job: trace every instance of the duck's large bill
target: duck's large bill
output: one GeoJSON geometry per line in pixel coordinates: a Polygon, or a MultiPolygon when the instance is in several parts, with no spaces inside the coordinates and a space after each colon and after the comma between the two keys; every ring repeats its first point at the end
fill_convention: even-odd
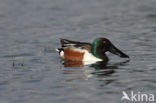
{"type": "Polygon", "coordinates": [[[110,52],[123,58],[129,58],[129,56],[118,49],[112,44],[110,45],[113,45],[109,48],[109,52],[110,52]]]}

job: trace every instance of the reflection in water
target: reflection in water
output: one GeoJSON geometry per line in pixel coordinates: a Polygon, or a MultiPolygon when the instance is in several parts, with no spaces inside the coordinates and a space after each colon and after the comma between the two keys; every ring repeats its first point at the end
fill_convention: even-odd
{"type": "Polygon", "coordinates": [[[123,66],[127,64],[130,60],[126,60],[126,61],[115,63],[107,65],[106,63],[105,65],[101,62],[99,62],[95,64],[92,64],[92,68],[93,67],[96,69],[91,73],[95,75],[99,78],[99,81],[103,81],[105,82],[101,84],[101,86],[110,84],[111,83],[116,80],[114,79],[108,79],[104,78],[112,75],[113,74],[114,74],[116,69],[117,69],[121,66],[123,66]]]}
{"type": "Polygon", "coordinates": [[[64,60],[63,64],[65,68],[66,67],[80,67],[84,65],[85,64],[81,61],[74,61],[68,60],[64,60]]]}
{"type": "Polygon", "coordinates": [[[107,66],[107,62],[101,62],[103,61],[89,63],[89,62],[78,61],[64,60],[63,64],[65,68],[66,67],[82,67],[86,65],[86,64],[90,64],[90,67],[94,67],[96,70],[101,69],[114,69],[121,65],[124,65],[130,61],[131,60],[128,60],[121,62],[116,63],[111,65],[112,66],[107,66]]]}
{"type": "MultiPolygon", "coordinates": [[[[123,62],[120,62],[112,64],[107,65],[107,63],[105,62],[97,62],[90,65],[85,66],[83,62],[81,61],[64,61],[63,65],[65,66],[63,67],[69,67],[67,68],[63,71],[65,75],[66,74],[84,74],[80,76],[82,77],[76,78],[77,79],[87,79],[93,76],[94,75],[98,76],[99,77],[108,76],[114,73],[115,73],[115,69],[118,69],[119,66],[124,65],[130,61],[131,60],[127,60],[123,62]],[[83,69],[75,69],[75,67],[83,67],[83,69]],[[70,66],[70,70],[69,68],[70,66]]],[[[72,79],[73,81],[73,78],[72,79]]]]}
{"type": "Polygon", "coordinates": [[[107,65],[107,63],[102,62],[98,62],[94,64],[91,65],[92,68],[93,66],[96,70],[105,69],[117,69],[119,67],[117,66],[122,66],[129,62],[131,60],[125,60],[127,61],[119,62],[109,65],[107,65]]]}

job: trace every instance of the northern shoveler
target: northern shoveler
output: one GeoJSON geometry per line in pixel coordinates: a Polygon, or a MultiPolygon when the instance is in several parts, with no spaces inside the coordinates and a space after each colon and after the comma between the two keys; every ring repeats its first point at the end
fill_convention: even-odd
{"type": "Polygon", "coordinates": [[[130,57],[115,47],[110,41],[111,40],[109,40],[105,38],[98,38],[94,40],[92,44],[91,43],[81,42],[73,41],[65,39],[61,39],[60,41],[62,46],[63,47],[55,49],[59,52],[59,53],[62,59],[66,60],[77,61],[102,61],[107,62],[109,60],[105,53],[108,51],[123,58],[128,58],[130,57]]]}

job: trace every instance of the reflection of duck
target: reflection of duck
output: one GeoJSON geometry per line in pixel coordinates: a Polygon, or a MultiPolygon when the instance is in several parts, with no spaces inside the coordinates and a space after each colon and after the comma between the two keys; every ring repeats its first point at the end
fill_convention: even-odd
{"type": "Polygon", "coordinates": [[[63,58],[64,60],[79,61],[90,61],[95,62],[100,61],[107,62],[108,60],[108,58],[105,53],[106,52],[108,51],[123,58],[129,58],[129,56],[122,52],[113,45],[108,39],[104,38],[98,38],[94,40],[93,44],[88,43],[84,42],[80,42],[72,41],[64,39],[61,39],[61,43],[62,47],[57,49],[56,49],[59,53],[62,59],[63,58]]]}
{"type": "MultiPolygon", "coordinates": [[[[76,68],[77,69],[73,68],[67,68],[63,70],[64,72],[64,74],[72,74],[76,72],[76,73],[78,72],[82,72],[83,76],[82,76],[78,79],[87,79],[93,76],[94,75],[99,76],[97,77],[102,77],[103,79],[103,76],[109,76],[114,73],[115,73],[115,69],[118,69],[119,66],[127,64],[129,61],[130,60],[126,60],[128,61],[120,62],[113,64],[106,65],[106,63],[102,62],[97,62],[93,64],[86,66],[83,67],[83,69],[79,68],[80,69],[76,68]]],[[[67,60],[69,61],[64,61],[63,65],[65,66],[63,67],[81,67],[83,66],[83,62],[79,61],[71,61],[67,60]]],[[[108,82],[113,82],[109,80],[108,82]]]]}
{"type": "Polygon", "coordinates": [[[95,71],[91,73],[99,76],[104,76],[109,75],[115,73],[115,69],[118,69],[119,66],[127,64],[130,60],[126,60],[126,61],[116,63],[109,65],[111,64],[108,65],[104,62],[97,62],[93,64],[91,64],[91,67],[94,67],[95,71]]]}
{"type": "Polygon", "coordinates": [[[131,60],[126,60],[126,61],[114,63],[108,66],[107,63],[103,62],[97,62],[93,64],[91,64],[91,67],[93,67],[97,70],[104,69],[117,69],[118,67],[119,66],[124,65],[130,61],[131,60]]]}
{"type": "Polygon", "coordinates": [[[84,63],[81,61],[74,61],[68,60],[64,60],[63,64],[65,68],[66,67],[79,67],[84,66],[84,63]]]}

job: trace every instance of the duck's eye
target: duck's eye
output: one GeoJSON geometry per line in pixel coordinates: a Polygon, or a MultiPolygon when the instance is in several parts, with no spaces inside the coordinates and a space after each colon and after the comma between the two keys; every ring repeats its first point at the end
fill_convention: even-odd
{"type": "Polygon", "coordinates": [[[105,44],[108,42],[104,41],[102,42],[105,44]]]}

